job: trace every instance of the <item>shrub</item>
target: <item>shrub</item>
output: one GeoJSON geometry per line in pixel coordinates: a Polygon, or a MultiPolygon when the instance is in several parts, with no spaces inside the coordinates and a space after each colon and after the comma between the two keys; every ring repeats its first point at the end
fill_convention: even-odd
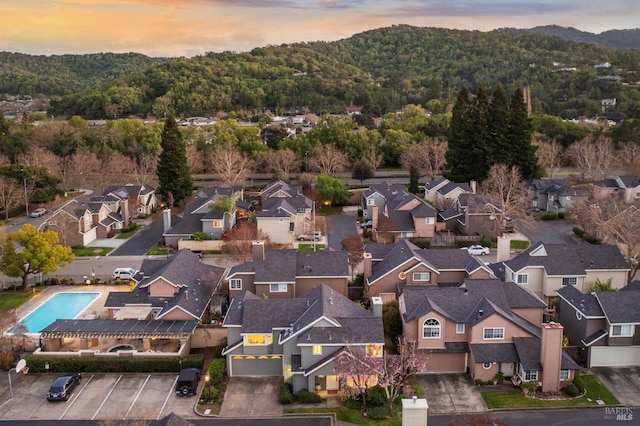
{"type": "Polygon", "coordinates": [[[343,406],[348,409],[352,410],[356,410],[361,408],[362,406],[361,402],[356,398],[354,397],[349,397],[343,402],[343,406]]]}
{"type": "Polygon", "coordinates": [[[581,394],[577,386],[573,383],[569,383],[566,387],[565,390],[568,395],[572,397],[576,397],[581,394]]]}
{"type": "Polygon", "coordinates": [[[579,394],[583,394],[585,391],[585,384],[583,379],[577,375],[576,376],[573,381],[574,386],[575,385],[579,392],[579,394]]]}
{"type": "Polygon", "coordinates": [[[368,406],[384,406],[387,400],[385,390],[380,386],[375,386],[366,390],[366,400],[368,406]]]}
{"type": "Polygon", "coordinates": [[[291,386],[287,383],[282,383],[280,386],[279,396],[279,400],[281,404],[286,405],[286,404],[290,404],[294,401],[294,397],[291,390],[291,386]]]}
{"type": "Polygon", "coordinates": [[[482,245],[486,247],[492,247],[492,241],[491,237],[487,236],[483,236],[481,240],[481,245],[482,245]]]}
{"type": "MultiPolygon", "coordinates": [[[[142,356],[138,357],[117,357],[111,358],[107,361],[100,357],[47,357],[51,372],[67,372],[71,371],[99,373],[110,373],[114,372],[123,373],[136,373],[140,372],[151,373],[159,373],[180,372],[180,365],[184,368],[203,368],[204,356],[200,354],[193,354],[186,357],[146,357],[142,356]]],[[[25,355],[24,357],[32,373],[45,373],[44,362],[42,357],[31,355],[25,355]]]]}
{"type": "Polygon", "coordinates": [[[420,239],[415,239],[411,242],[420,248],[425,249],[429,249],[430,247],[430,240],[426,239],[420,239]]]}
{"type": "Polygon", "coordinates": [[[565,217],[565,213],[563,212],[559,212],[558,215],[558,219],[564,219],[565,217]]]}
{"type": "Polygon", "coordinates": [[[298,402],[305,404],[306,403],[318,403],[323,402],[323,399],[317,394],[304,389],[298,392],[297,397],[298,402]]]}
{"type": "Polygon", "coordinates": [[[193,234],[192,235],[191,239],[197,241],[201,241],[210,240],[210,236],[207,233],[203,232],[197,232],[193,234]]]}
{"type": "Polygon", "coordinates": [[[392,340],[395,346],[397,339],[402,333],[402,319],[400,315],[399,306],[397,300],[393,300],[384,304],[382,308],[382,313],[383,325],[385,334],[389,336],[392,340]]]}
{"type": "Polygon", "coordinates": [[[414,383],[412,386],[414,393],[414,395],[418,398],[423,398],[424,393],[423,388],[419,383],[414,383]]]}
{"type": "Polygon", "coordinates": [[[553,220],[559,219],[557,213],[549,212],[548,213],[544,213],[544,214],[540,216],[540,219],[544,221],[553,220]]]}
{"type": "Polygon", "coordinates": [[[573,233],[577,236],[581,238],[584,234],[584,231],[577,227],[573,227],[573,233]]]}
{"type": "Polygon", "coordinates": [[[215,359],[210,363],[209,368],[210,383],[214,386],[218,386],[224,380],[226,368],[226,358],[219,358],[215,359]]]}
{"type": "Polygon", "coordinates": [[[372,406],[374,407],[369,407],[367,411],[367,417],[373,420],[383,420],[387,418],[387,413],[388,415],[387,408],[384,406],[372,406]]]}
{"type": "Polygon", "coordinates": [[[501,372],[497,372],[493,379],[494,383],[495,381],[497,384],[501,384],[504,380],[504,374],[501,372]]]}
{"type": "Polygon", "coordinates": [[[474,382],[476,386],[480,386],[484,384],[484,382],[480,379],[475,379],[474,382]]]}

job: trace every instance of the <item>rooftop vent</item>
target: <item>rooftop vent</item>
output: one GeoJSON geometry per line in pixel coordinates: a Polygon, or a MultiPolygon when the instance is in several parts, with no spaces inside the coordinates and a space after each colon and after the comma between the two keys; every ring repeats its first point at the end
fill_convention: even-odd
{"type": "Polygon", "coordinates": [[[482,316],[484,311],[482,310],[484,309],[479,309],[478,312],[479,316],[482,316]]]}

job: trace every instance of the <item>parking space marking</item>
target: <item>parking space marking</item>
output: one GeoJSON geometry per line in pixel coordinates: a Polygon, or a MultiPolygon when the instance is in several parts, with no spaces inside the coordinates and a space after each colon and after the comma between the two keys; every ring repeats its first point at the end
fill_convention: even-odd
{"type": "Polygon", "coordinates": [[[130,406],[126,413],[122,419],[123,420],[125,420],[129,414],[136,402],[140,396],[145,386],[149,380],[151,376],[152,375],[148,375],[146,379],[138,391],[130,405],[130,406]]]}
{"type": "Polygon", "coordinates": [[[93,378],[93,374],[90,378],[85,381],[83,381],[84,385],[78,392],[74,393],[72,400],[70,402],[58,419],[58,420],[62,420],[64,416],[65,416],[67,412],[72,406],[75,401],[79,398],[82,393],[86,388],[93,378]]]}
{"type": "Polygon", "coordinates": [[[166,398],[165,399],[156,419],[159,420],[168,402],[170,397],[174,394],[174,390],[179,376],[177,376],[174,380],[173,384],[166,398]]]}
{"type": "Polygon", "coordinates": [[[101,409],[105,404],[111,394],[123,376],[121,375],[120,375],[109,391],[96,411],[91,419],[93,421],[101,409]]]}
{"type": "MultiPolygon", "coordinates": [[[[46,402],[47,402],[47,398],[45,396],[38,405],[31,413],[29,417],[32,418],[39,410],[42,405],[46,402]]],[[[9,402],[8,400],[7,402],[9,402]]]]}

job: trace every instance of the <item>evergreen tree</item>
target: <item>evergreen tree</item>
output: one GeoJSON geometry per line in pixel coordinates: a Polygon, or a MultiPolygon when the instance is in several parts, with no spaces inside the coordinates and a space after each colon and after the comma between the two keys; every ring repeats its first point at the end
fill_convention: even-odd
{"type": "Polygon", "coordinates": [[[416,194],[419,190],[419,182],[420,174],[418,169],[415,165],[411,165],[409,169],[409,182],[408,191],[411,193],[416,194]]]}
{"type": "Polygon", "coordinates": [[[512,151],[509,139],[509,105],[506,94],[502,86],[499,83],[494,90],[489,108],[488,120],[487,124],[488,128],[488,136],[490,140],[491,149],[489,153],[489,164],[499,164],[512,165],[512,151]]]}
{"type": "Polygon", "coordinates": [[[536,148],[532,143],[532,136],[533,132],[532,123],[527,111],[527,107],[524,101],[522,88],[518,87],[515,91],[511,99],[509,111],[509,139],[511,147],[511,165],[517,166],[523,178],[528,179],[540,177],[540,173],[535,152],[536,148]]]}
{"type": "Polygon", "coordinates": [[[187,165],[186,152],[186,146],[177,124],[174,118],[171,116],[166,120],[162,134],[161,143],[162,152],[161,152],[157,169],[157,174],[159,182],[158,193],[170,204],[177,203],[190,196],[193,191],[193,182],[187,165]]]}
{"type": "Polygon", "coordinates": [[[490,144],[491,141],[488,132],[488,126],[489,104],[484,87],[480,86],[476,94],[475,101],[471,110],[469,120],[472,126],[473,142],[471,149],[468,155],[471,164],[470,173],[465,181],[475,180],[481,182],[485,180],[488,174],[492,164],[489,157],[491,151],[490,144]]]}
{"type": "Polygon", "coordinates": [[[354,163],[352,173],[352,178],[359,180],[362,185],[363,180],[370,179],[375,176],[375,172],[373,166],[369,160],[365,159],[359,159],[354,163]]]}
{"type": "Polygon", "coordinates": [[[443,176],[452,181],[457,182],[464,182],[468,180],[468,172],[470,164],[469,153],[472,147],[473,139],[472,130],[470,130],[468,121],[470,118],[469,110],[472,102],[471,96],[466,86],[462,86],[453,108],[450,129],[449,148],[446,154],[446,167],[443,176]]]}

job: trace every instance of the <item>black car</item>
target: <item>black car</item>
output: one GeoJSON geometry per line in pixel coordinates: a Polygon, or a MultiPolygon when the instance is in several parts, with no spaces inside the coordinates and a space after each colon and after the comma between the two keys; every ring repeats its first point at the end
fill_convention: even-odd
{"type": "Polygon", "coordinates": [[[76,386],[80,384],[81,379],[81,375],[79,373],[75,373],[67,375],[57,378],[54,382],[47,393],[47,401],[55,401],[60,400],[67,401],[71,393],[76,386]]]}
{"type": "Polygon", "coordinates": [[[198,384],[200,379],[200,370],[196,368],[186,368],[182,370],[181,369],[178,379],[176,383],[175,392],[177,396],[189,396],[196,395],[197,391],[198,384]]]}

